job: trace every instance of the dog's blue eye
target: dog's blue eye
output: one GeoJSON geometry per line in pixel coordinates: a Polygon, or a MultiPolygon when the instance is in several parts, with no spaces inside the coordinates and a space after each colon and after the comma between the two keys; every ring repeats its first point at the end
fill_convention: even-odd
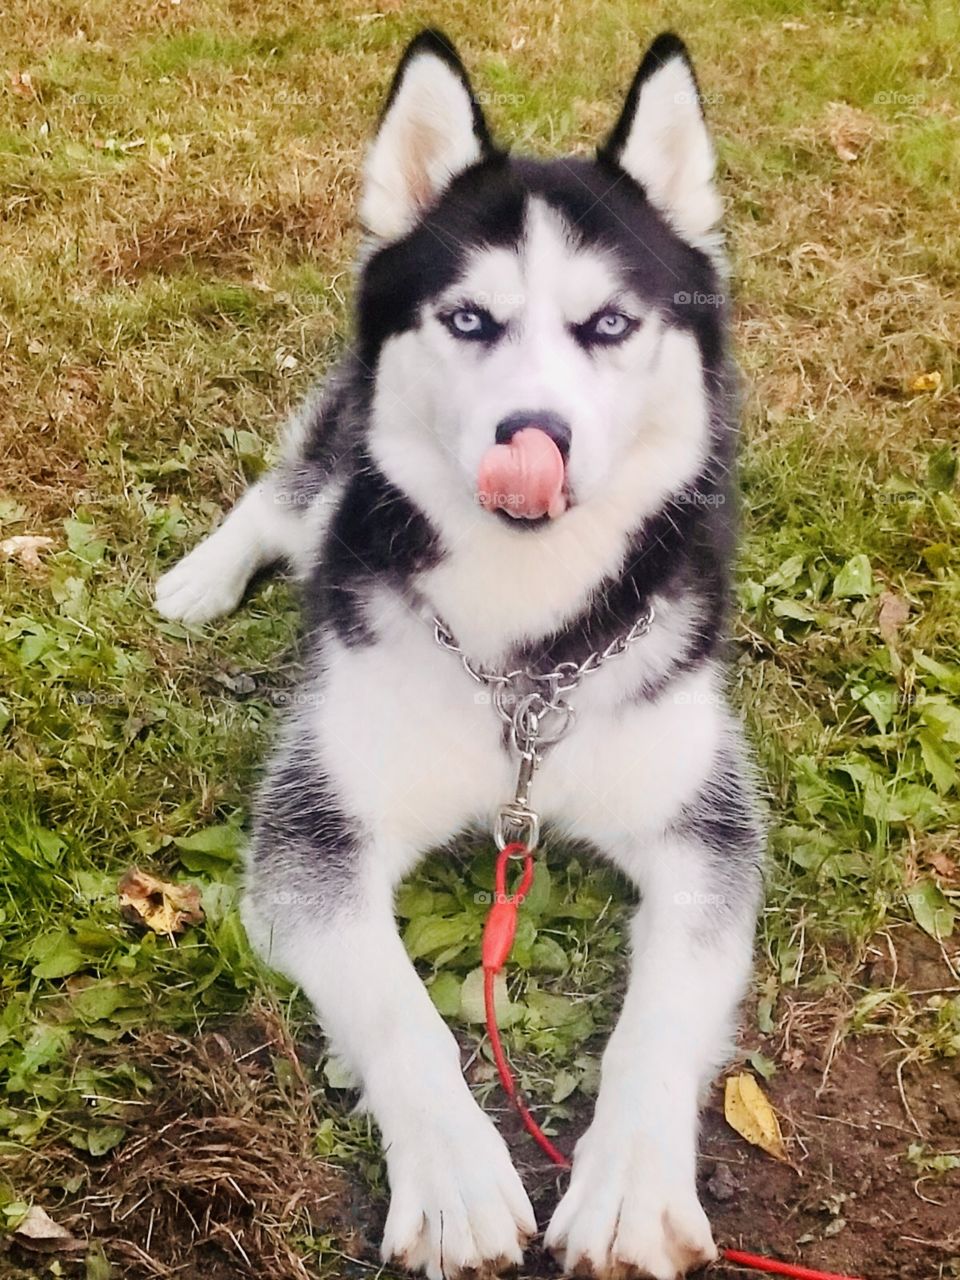
{"type": "Polygon", "coordinates": [[[629,324],[628,318],[623,313],[609,312],[598,318],[595,325],[595,330],[599,336],[610,337],[617,337],[624,334],[629,324]]]}
{"type": "Polygon", "coordinates": [[[621,342],[633,332],[636,327],[636,321],[625,313],[614,310],[605,310],[596,313],[581,325],[576,326],[574,331],[579,341],[584,344],[615,344],[621,342]]]}
{"type": "Polygon", "coordinates": [[[460,339],[488,342],[498,337],[503,330],[503,326],[493,319],[489,312],[481,308],[462,307],[444,314],[439,317],[453,336],[460,339]]]}
{"type": "Polygon", "coordinates": [[[453,313],[451,320],[453,328],[458,332],[466,336],[479,332],[483,326],[482,316],[477,311],[461,310],[453,313]]]}

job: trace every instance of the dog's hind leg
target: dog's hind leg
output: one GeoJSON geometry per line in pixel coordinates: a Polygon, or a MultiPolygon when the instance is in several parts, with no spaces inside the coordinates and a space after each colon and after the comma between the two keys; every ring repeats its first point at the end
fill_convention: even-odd
{"type": "Polygon", "coordinates": [[[391,866],[401,869],[396,849],[383,847],[344,820],[322,785],[303,786],[303,744],[298,742],[294,759],[280,764],[266,784],[244,902],[244,920],[252,943],[267,960],[299,985],[310,1000],[334,1050],[354,1075],[382,1136],[391,1194],[382,1245],[382,1255],[435,1280],[450,1280],[462,1273],[490,1275],[521,1261],[523,1240],[536,1230],[531,1206],[499,1132],[476,1104],[462,1073],[457,1042],[439,1015],[405,951],[394,920],[391,866]]]}

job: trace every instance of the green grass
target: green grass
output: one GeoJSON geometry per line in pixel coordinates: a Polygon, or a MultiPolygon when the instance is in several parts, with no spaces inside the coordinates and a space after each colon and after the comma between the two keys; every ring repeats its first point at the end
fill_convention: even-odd
{"type": "MultiPolygon", "coordinates": [[[[0,1154],[9,1173],[0,1201],[16,1206],[45,1193],[38,1163],[68,1146],[93,1154],[120,1147],[155,1082],[138,1060],[138,1036],[151,1025],[196,1032],[245,1007],[262,985],[236,918],[237,869],[248,796],[296,662],[294,596],[274,581],[222,627],[196,633],[151,614],[150,585],[269,462],[280,417],[329,363],[345,324],[360,148],[399,50],[422,20],[441,21],[459,41],[503,133],[534,149],[587,147],[605,130],[646,38],[668,24],[690,37],[718,137],[738,291],[737,334],[745,377],[744,521],[733,675],[769,788],[773,835],[755,1000],[761,1031],[777,1025],[783,990],[841,994],[849,1031],[894,1029],[914,1060],[960,1051],[960,1003],[867,992],[857,966],[877,932],[950,934],[960,897],[950,849],[960,818],[960,568],[955,450],[959,240],[956,57],[960,18],[951,3],[746,4],[741,0],[637,6],[616,0],[557,11],[544,0],[507,8],[454,0],[430,11],[208,0],[152,7],[24,2],[8,15],[6,73],[29,71],[34,89],[0,97],[0,167],[8,216],[0,227],[0,537],[41,533],[55,540],[37,572],[0,560],[0,1154]],[[208,921],[176,944],[135,933],[118,915],[115,883],[131,863],[201,885],[208,921]],[[909,607],[902,625],[881,635],[879,608],[892,597],[909,607]],[[854,140],[855,161],[837,154],[838,119],[854,140]],[[910,391],[915,376],[940,372],[935,391],[910,391]]],[[[549,888],[526,915],[511,986],[510,1039],[527,1087],[557,1121],[596,1086],[596,1047],[614,1012],[624,892],[608,873],[552,848],[549,888]]],[[[445,1014],[475,1035],[474,974],[488,860],[433,861],[400,898],[406,938],[445,1014]]],[[[317,1146],[379,1173],[374,1150],[319,1081],[317,1146]]]]}

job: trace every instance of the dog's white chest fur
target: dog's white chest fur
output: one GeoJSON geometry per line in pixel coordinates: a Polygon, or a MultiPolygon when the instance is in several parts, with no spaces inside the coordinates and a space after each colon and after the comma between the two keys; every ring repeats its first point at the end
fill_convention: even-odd
{"type": "MultiPolygon", "coordinates": [[[[490,689],[471,680],[457,656],[437,646],[430,622],[396,598],[384,597],[370,613],[381,642],[369,648],[348,649],[332,640],[322,652],[323,675],[300,714],[305,740],[313,743],[318,773],[331,779],[357,810],[376,815],[375,838],[400,858],[400,874],[424,847],[441,844],[471,824],[491,830],[497,808],[512,797],[518,764],[491,701],[490,689]]],[[[628,699],[629,691],[655,682],[678,641],[665,604],[649,636],[587,677],[569,697],[576,716],[560,743],[545,749],[534,782],[532,805],[563,831],[580,839],[636,845],[640,832],[656,838],[704,785],[728,723],[713,666],[698,667],[657,700],[628,699]]]]}

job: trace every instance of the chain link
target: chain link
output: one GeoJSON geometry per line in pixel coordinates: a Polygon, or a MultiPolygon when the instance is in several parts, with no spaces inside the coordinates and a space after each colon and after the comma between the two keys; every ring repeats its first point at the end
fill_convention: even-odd
{"type": "Polygon", "coordinates": [[[458,656],[465,671],[475,682],[491,691],[491,701],[500,719],[508,728],[511,744],[521,759],[531,754],[536,760],[543,750],[561,739],[573,724],[576,712],[566,697],[577,689],[585,677],[598,671],[609,659],[623,656],[634,643],[650,631],[655,616],[653,606],[649,605],[627,631],[615,637],[604,649],[592,651],[581,663],[566,660],[544,674],[520,667],[507,672],[491,671],[471,661],[461,648],[449,627],[438,616],[433,618],[435,639],[439,646],[458,656]]]}

